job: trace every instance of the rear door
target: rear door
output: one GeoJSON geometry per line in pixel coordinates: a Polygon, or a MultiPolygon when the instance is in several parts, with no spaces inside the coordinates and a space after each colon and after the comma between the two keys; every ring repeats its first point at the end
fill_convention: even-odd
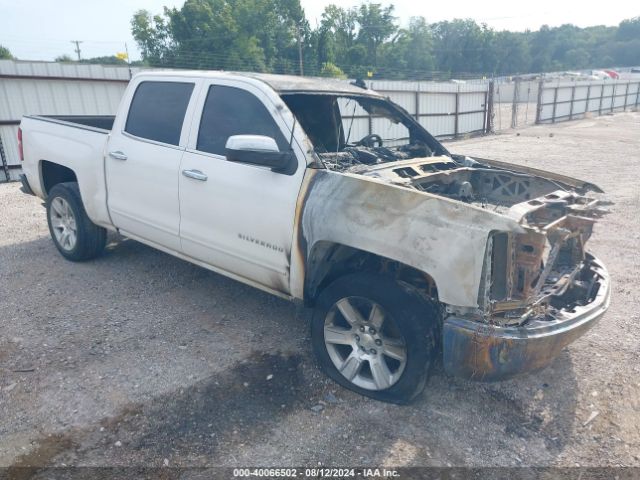
{"type": "Polygon", "coordinates": [[[122,103],[129,106],[128,110],[119,112],[107,145],[106,166],[106,176],[108,192],[108,207],[113,223],[124,233],[172,250],[180,250],[179,226],[180,220],[178,180],[181,161],[187,139],[189,121],[193,107],[191,100],[196,88],[196,82],[181,78],[165,77],[160,81],[143,77],[130,89],[132,97],[122,103]]]}
{"type": "Polygon", "coordinates": [[[185,254],[237,277],[283,293],[289,293],[289,267],[296,203],[306,165],[303,151],[296,145],[294,151],[298,160],[298,168],[293,174],[275,173],[268,167],[231,162],[226,159],[225,150],[226,140],[233,135],[262,135],[274,138],[281,152],[290,150],[291,127],[283,118],[284,104],[273,92],[273,97],[249,82],[218,80],[203,84],[194,119],[188,148],[182,160],[180,183],[181,236],[183,250],[185,254]]]}

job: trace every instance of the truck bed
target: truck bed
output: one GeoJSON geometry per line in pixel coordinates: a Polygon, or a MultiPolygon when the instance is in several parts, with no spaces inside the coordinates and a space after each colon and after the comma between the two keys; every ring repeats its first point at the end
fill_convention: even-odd
{"type": "Polygon", "coordinates": [[[44,178],[61,178],[65,181],[77,181],[87,214],[92,221],[101,226],[111,226],[106,204],[106,184],[104,172],[104,157],[108,136],[114,124],[115,116],[68,116],[24,116],[20,125],[24,146],[24,159],[22,163],[23,171],[28,179],[31,190],[42,199],[46,199],[49,187],[44,178]]]}
{"type": "Polygon", "coordinates": [[[31,118],[35,118],[40,120],[49,121],[56,123],[63,123],[69,126],[74,126],[79,128],[88,127],[92,129],[101,130],[108,132],[112,129],[115,118],[115,116],[99,115],[92,116],[86,115],[66,115],[62,116],[46,115],[42,115],[38,116],[31,116],[31,118]]]}

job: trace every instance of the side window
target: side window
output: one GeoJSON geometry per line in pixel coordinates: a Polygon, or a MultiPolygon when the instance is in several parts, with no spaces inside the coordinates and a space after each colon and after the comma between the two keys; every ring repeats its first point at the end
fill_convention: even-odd
{"type": "Polygon", "coordinates": [[[125,128],[126,132],[138,137],[178,146],[185,115],[194,86],[192,83],[169,82],[155,82],[147,81],[139,84],[132,100],[129,111],[125,128]]]}
{"type": "Polygon", "coordinates": [[[275,139],[280,151],[288,150],[288,143],[269,112],[260,100],[250,93],[244,90],[232,87],[222,86],[211,86],[208,92],[203,111],[197,141],[197,150],[225,156],[225,147],[228,137],[235,135],[259,135],[268,136],[275,139]]]}

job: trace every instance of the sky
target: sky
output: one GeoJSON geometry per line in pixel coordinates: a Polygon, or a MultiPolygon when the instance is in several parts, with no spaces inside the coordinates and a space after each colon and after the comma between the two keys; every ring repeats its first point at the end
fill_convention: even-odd
{"type": "MultiPolygon", "coordinates": [[[[81,40],[80,49],[83,58],[110,55],[125,51],[126,42],[132,60],[139,60],[140,54],[130,33],[130,21],[134,12],[144,8],[154,13],[162,13],[163,6],[180,7],[185,0],[0,0],[0,45],[7,47],[17,58],[29,60],[52,60],[56,57],[65,54],[75,57],[73,40],[81,40]]],[[[522,31],[526,29],[536,30],[543,24],[557,26],[566,23],[572,23],[581,27],[596,25],[617,25],[621,20],[640,15],[636,2],[628,0],[610,0],[606,2],[560,2],[556,0],[538,0],[534,2],[525,2],[514,0],[503,0],[488,2],[469,0],[420,2],[420,0],[377,0],[373,3],[394,4],[399,25],[406,25],[412,16],[424,16],[429,23],[456,18],[471,18],[499,30],[522,31]]],[[[312,27],[319,23],[324,6],[333,3],[347,8],[361,4],[361,0],[336,0],[330,1],[300,0],[312,27]]]]}

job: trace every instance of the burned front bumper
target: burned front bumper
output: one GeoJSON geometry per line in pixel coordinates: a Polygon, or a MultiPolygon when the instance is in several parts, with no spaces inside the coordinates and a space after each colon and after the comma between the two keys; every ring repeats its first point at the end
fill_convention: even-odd
{"type": "Polygon", "coordinates": [[[610,302],[610,279],[605,267],[597,259],[592,258],[590,268],[598,289],[593,300],[584,305],[572,307],[569,311],[561,311],[554,320],[533,320],[521,326],[506,327],[455,317],[445,319],[442,332],[444,369],[450,374],[480,381],[493,381],[506,379],[517,375],[542,369],[552,362],[560,353],[563,348],[585,333],[606,311],[610,302]]]}

